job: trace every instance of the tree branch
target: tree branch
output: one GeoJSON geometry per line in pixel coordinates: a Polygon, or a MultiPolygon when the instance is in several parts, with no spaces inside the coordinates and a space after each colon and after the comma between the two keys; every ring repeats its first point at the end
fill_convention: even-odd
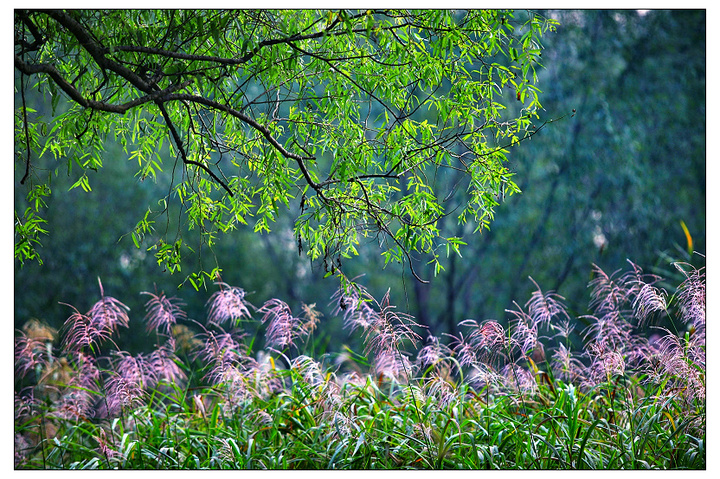
{"type": "Polygon", "coordinates": [[[60,88],[64,92],[75,102],[84,107],[107,112],[120,114],[124,114],[129,110],[142,104],[162,100],[164,96],[186,87],[192,83],[192,80],[188,80],[182,83],[174,84],[163,90],[158,90],[128,102],[121,104],[114,104],[85,98],[81,92],[65,79],[55,67],[49,64],[29,64],[25,62],[16,55],[15,58],[15,67],[21,72],[28,75],[37,74],[47,74],[60,88]]]}
{"type": "Polygon", "coordinates": [[[99,67],[103,70],[108,70],[113,72],[126,80],[143,92],[147,94],[151,94],[155,91],[152,85],[144,80],[141,76],[119,63],[109,59],[105,56],[111,51],[107,48],[97,44],[80,23],[64,11],[56,10],[50,10],[45,12],[73,35],[79,41],[81,45],[92,57],[99,67]]]}
{"type": "MultiPolygon", "coordinates": [[[[231,66],[245,64],[263,48],[279,44],[291,44],[298,42],[331,36],[342,36],[346,35],[367,33],[368,29],[364,27],[348,30],[344,29],[337,31],[331,31],[341,21],[339,16],[334,22],[321,31],[308,34],[297,34],[282,38],[278,38],[260,41],[254,49],[239,58],[231,58],[208,55],[203,55],[189,54],[151,47],[130,45],[122,45],[114,47],[113,50],[126,52],[147,53],[170,58],[193,61],[203,61],[231,66]]],[[[402,23],[402,24],[383,27],[380,29],[390,31],[410,25],[409,23],[402,23]]],[[[350,18],[354,19],[361,17],[366,14],[362,13],[350,18]]]]}
{"type": "Polygon", "coordinates": [[[155,101],[162,114],[181,155],[183,163],[198,166],[211,176],[214,180],[224,188],[231,197],[234,196],[228,185],[224,182],[205,165],[197,161],[188,159],[188,158],[183,146],[182,141],[162,101],[155,101]]]}
{"type": "Polygon", "coordinates": [[[165,96],[163,101],[171,101],[176,100],[194,102],[226,113],[234,117],[239,119],[261,133],[271,145],[285,157],[296,161],[300,168],[302,174],[308,184],[316,191],[320,192],[322,186],[315,182],[310,175],[309,171],[305,165],[303,160],[314,160],[315,158],[311,156],[303,156],[289,151],[278,142],[278,141],[266,127],[247,115],[234,109],[227,105],[201,96],[182,93],[176,93],[165,96]]]}
{"type": "Polygon", "coordinates": [[[27,117],[27,113],[24,84],[24,74],[21,73],[20,84],[21,82],[21,89],[20,87],[21,94],[23,113],[23,120],[25,135],[27,155],[26,160],[26,166],[24,175],[21,180],[19,184],[24,184],[28,177],[30,168],[31,158],[30,138],[29,135],[27,117]]]}

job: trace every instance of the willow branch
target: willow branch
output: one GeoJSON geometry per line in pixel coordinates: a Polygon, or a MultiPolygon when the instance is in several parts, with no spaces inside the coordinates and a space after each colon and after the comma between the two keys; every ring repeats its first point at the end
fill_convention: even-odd
{"type": "Polygon", "coordinates": [[[131,109],[146,103],[162,100],[164,96],[184,88],[191,84],[193,80],[188,80],[181,83],[174,84],[163,90],[158,90],[125,103],[117,104],[94,100],[85,97],[82,93],[63,77],[60,73],[53,65],[47,64],[29,64],[25,62],[17,56],[15,56],[15,67],[21,72],[28,75],[37,74],[46,74],[54,81],[56,85],[74,101],[84,107],[111,113],[124,114],[131,109]]]}
{"type": "Polygon", "coordinates": [[[231,197],[234,195],[229,186],[205,165],[197,161],[188,159],[188,158],[183,146],[182,141],[162,101],[157,101],[156,103],[161,112],[162,115],[180,152],[183,163],[198,166],[211,176],[214,180],[224,188],[231,197]]]}
{"type": "Polygon", "coordinates": [[[23,113],[23,121],[25,134],[26,148],[26,166],[24,175],[21,180],[19,184],[24,184],[27,179],[29,175],[31,160],[31,153],[29,131],[27,117],[27,112],[24,85],[24,76],[21,72],[21,89],[20,87],[21,94],[23,113]]]}

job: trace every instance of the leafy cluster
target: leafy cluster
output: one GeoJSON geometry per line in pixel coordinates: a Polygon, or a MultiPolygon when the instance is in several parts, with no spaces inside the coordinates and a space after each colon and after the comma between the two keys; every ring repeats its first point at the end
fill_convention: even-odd
{"type": "MultiPolygon", "coordinates": [[[[33,167],[34,157],[49,156],[78,177],[73,186],[91,192],[90,173],[103,167],[106,141],[117,141],[125,148],[128,159],[137,162],[137,177],[153,180],[170,171],[172,181],[167,195],[139,221],[131,233],[136,245],[154,251],[158,262],[172,271],[179,271],[182,252],[190,248],[179,233],[155,232],[155,219],[177,207],[188,228],[201,231],[201,245],[213,246],[218,235],[248,225],[258,232],[268,232],[283,208],[296,208],[294,231],[298,249],[333,272],[341,267],[341,258],[354,255],[361,239],[377,239],[387,262],[410,260],[412,251],[428,255],[437,273],[441,268],[440,253],[457,251],[464,241],[441,232],[437,222],[448,214],[463,223],[473,221],[477,230],[487,227],[502,196],[519,191],[505,163],[506,148],[534,134],[540,110],[536,73],[541,53],[540,37],[556,23],[535,14],[498,10],[449,11],[168,10],[15,11],[15,90],[22,94],[15,113],[16,160],[26,171],[20,183],[45,186],[50,182],[33,167]],[[24,91],[36,88],[48,98],[51,109],[26,104],[24,91]],[[458,188],[467,192],[468,200],[461,209],[449,210],[447,202],[458,188]],[[508,114],[508,97],[522,105],[508,114]]],[[[19,246],[35,241],[41,230],[31,228],[29,215],[16,221],[16,259],[34,259],[34,250],[19,246]]],[[[196,274],[193,284],[198,285],[214,275],[196,274]]]]}
{"type": "Polygon", "coordinates": [[[179,300],[150,292],[144,322],[159,340],[154,352],[133,355],[115,348],[103,353],[113,330],[130,325],[124,304],[105,295],[84,315],[74,309],[62,331],[61,349],[54,348],[57,333],[34,320],[16,335],[15,460],[17,468],[209,468],[213,469],[262,468],[504,468],[579,469],[705,468],[705,272],[685,264],[675,264],[685,278],[672,296],[659,286],[658,279],[631,263],[628,271],[609,274],[595,267],[589,316],[571,319],[559,295],[537,289],[526,303],[510,311],[510,323],[464,321],[463,333],[446,339],[423,335],[411,316],[395,311],[387,294],[378,302],[362,287],[348,282],[332,297],[333,315],[342,317],[348,330],[361,332],[366,349],[359,353],[348,348],[316,359],[299,351],[320,325],[321,315],[313,304],[296,316],[284,302],[273,298],[257,308],[247,301],[244,290],[222,283],[207,302],[208,316],[204,324],[186,318],[179,300]],[[579,347],[571,338],[583,318],[587,324],[579,347]],[[264,332],[265,346],[254,351],[254,328],[264,332]]]}

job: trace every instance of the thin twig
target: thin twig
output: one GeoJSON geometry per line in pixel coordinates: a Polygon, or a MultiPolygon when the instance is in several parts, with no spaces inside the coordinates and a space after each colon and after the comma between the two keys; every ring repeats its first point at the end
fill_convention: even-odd
{"type": "Polygon", "coordinates": [[[27,114],[24,85],[24,75],[21,71],[20,76],[20,89],[22,102],[23,112],[23,119],[25,135],[26,145],[26,164],[25,173],[20,182],[20,184],[24,184],[27,179],[29,175],[30,166],[31,162],[31,152],[29,134],[28,124],[27,119],[27,114]]]}
{"type": "Polygon", "coordinates": [[[223,181],[205,165],[197,161],[188,159],[182,143],[182,141],[164,105],[162,101],[156,101],[157,104],[171,132],[173,138],[180,152],[182,159],[185,164],[189,164],[197,166],[204,170],[207,173],[219,184],[224,188],[231,197],[234,195],[228,185],[223,181]]]}

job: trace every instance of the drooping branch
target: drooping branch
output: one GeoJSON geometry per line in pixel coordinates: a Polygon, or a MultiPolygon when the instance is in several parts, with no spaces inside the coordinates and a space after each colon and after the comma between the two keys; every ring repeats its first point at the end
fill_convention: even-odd
{"type": "Polygon", "coordinates": [[[228,185],[223,181],[204,164],[188,158],[184,148],[182,140],[175,127],[162,101],[156,101],[156,103],[168,127],[181,155],[183,163],[198,166],[211,176],[214,180],[224,188],[231,197],[234,195],[228,185]]]}
{"type": "MultiPolygon", "coordinates": [[[[501,165],[504,155],[482,159],[490,150],[482,130],[506,128],[504,135],[522,136],[524,123],[498,123],[470,72],[453,67],[484,56],[485,48],[464,32],[484,33],[483,17],[463,19],[458,15],[374,11],[311,13],[296,17],[290,12],[208,11],[179,19],[175,12],[137,12],[130,15],[66,10],[16,12],[15,66],[20,75],[41,75],[40,87],[62,92],[76,106],[66,117],[80,113],[91,127],[116,120],[88,121],[84,111],[123,114],[132,110],[140,115],[118,120],[123,132],[152,133],[148,140],[166,136],[193,178],[206,177],[229,193],[218,201],[230,201],[233,183],[220,163],[226,151],[248,159],[248,177],[267,175],[269,180],[252,191],[274,190],[272,195],[260,195],[261,213],[279,198],[288,203],[294,190],[313,198],[313,215],[306,216],[305,239],[313,244],[313,257],[337,255],[356,231],[376,232],[392,249],[393,260],[416,262],[415,251],[437,256],[438,221],[448,215],[443,204],[458,186],[440,203],[437,188],[446,188],[444,168],[470,173],[472,202],[493,208],[484,178],[489,177],[493,188],[507,178],[501,165]],[[446,24],[468,42],[452,47],[462,53],[458,60],[439,53],[447,46],[436,37],[446,24]],[[465,145],[477,158],[470,164],[454,154],[454,145],[465,145]],[[419,192],[397,189],[394,182],[412,175],[419,192]],[[439,113],[422,122],[425,112],[436,108],[439,113]],[[455,85],[448,94],[448,79],[455,85]],[[130,130],[133,120],[142,122],[130,130]]],[[[276,217],[269,213],[261,219],[263,228],[276,217]]],[[[152,149],[152,142],[145,142],[140,154],[152,149]]],[[[23,130],[20,113],[16,118],[17,131],[23,130]]],[[[64,138],[73,131],[52,130],[64,138]]]]}
{"type": "MultiPolygon", "coordinates": [[[[303,160],[312,160],[314,157],[304,157],[291,152],[284,148],[268,129],[249,116],[222,103],[197,95],[173,93],[191,84],[191,80],[172,85],[164,90],[158,90],[123,104],[113,104],[86,98],[51,65],[47,64],[30,65],[15,55],[15,65],[18,70],[26,74],[33,74],[42,73],[46,74],[73,100],[84,107],[107,112],[122,114],[133,108],[149,102],[155,102],[159,107],[181,152],[184,163],[200,166],[207,172],[232,195],[230,189],[211,171],[206,166],[188,159],[182,147],[182,142],[167,114],[162,104],[169,101],[191,101],[227,113],[239,119],[261,133],[273,147],[277,149],[284,156],[297,162],[305,179],[312,188],[319,192],[320,187],[312,178],[303,160]]],[[[141,78],[140,82],[145,83],[141,78]]]]}
{"type": "Polygon", "coordinates": [[[192,102],[204,105],[210,108],[224,112],[242,121],[263,135],[268,142],[285,157],[296,161],[306,182],[315,190],[320,192],[322,186],[313,180],[304,162],[307,160],[316,160],[311,156],[305,156],[299,155],[288,150],[280,144],[278,140],[274,137],[268,128],[261,124],[251,117],[225,104],[197,95],[182,93],[176,93],[165,96],[165,101],[172,101],[176,100],[192,102]]]}
{"type": "Polygon", "coordinates": [[[26,166],[24,175],[19,183],[24,185],[29,175],[31,161],[31,157],[30,138],[28,129],[27,112],[25,94],[25,90],[23,85],[24,79],[24,75],[21,74],[21,88],[20,88],[22,104],[23,116],[23,123],[25,135],[26,147],[26,166]]]}

